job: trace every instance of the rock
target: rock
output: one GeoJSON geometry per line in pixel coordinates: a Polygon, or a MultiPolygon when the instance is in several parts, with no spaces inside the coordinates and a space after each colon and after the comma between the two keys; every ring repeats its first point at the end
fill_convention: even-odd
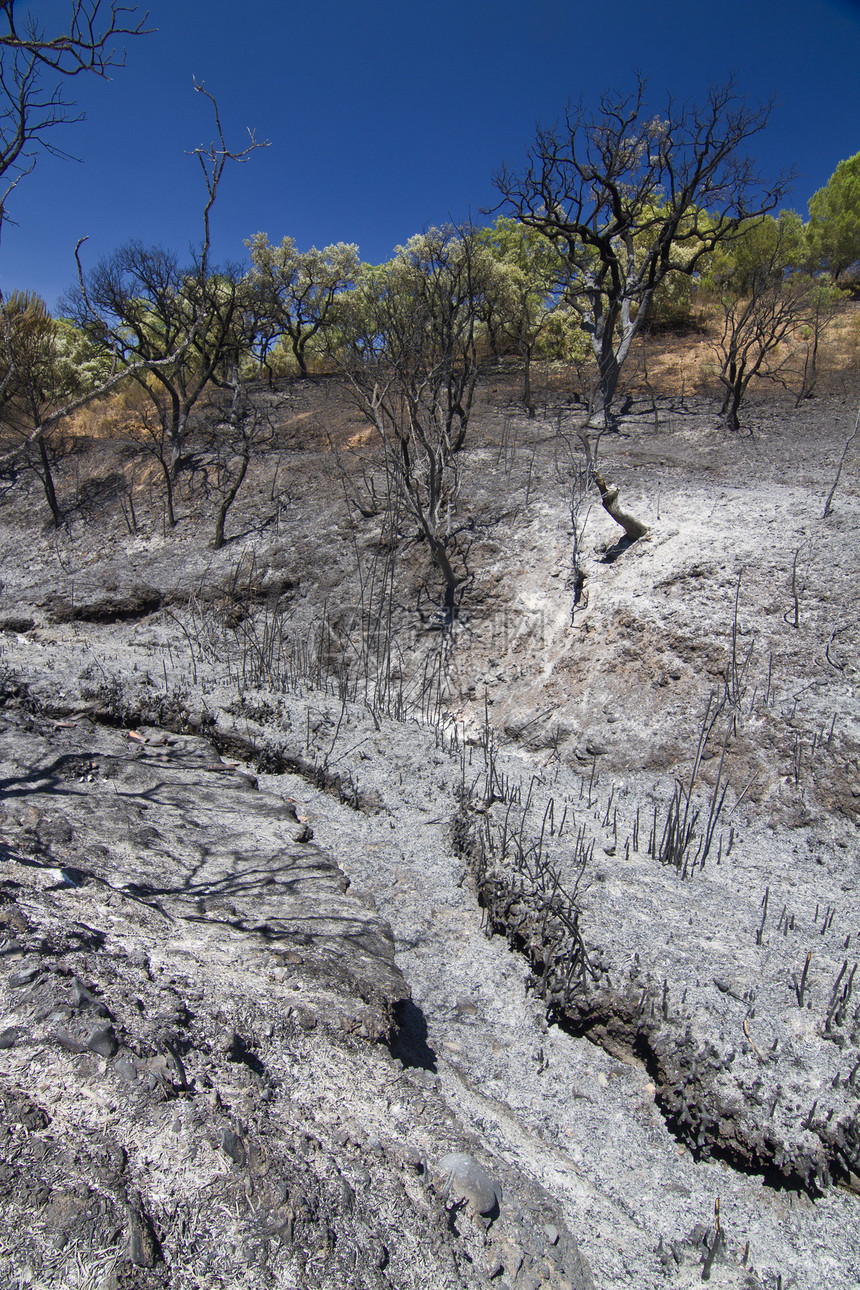
{"type": "Polygon", "coordinates": [[[479,1010],[474,1000],[466,996],[460,996],[455,1005],[455,1011],[461,1015],[477,1015],[479,1010]]]}
{"type": "Polygon", "coordinates": [[[54,1038],[58,1045],[69,1052],[76,1053],[81,1053],[87,1051],[87,1045],[74,1038],[64,1031],[59,1031],[55,1033],[54,1038]]]}
{"type": "Polygon", "coordinates": [[[245,1164],[247,1156],[243,1139],[230,1128],[223,1128],[221,1135],[221,1144],[222,1148],[235,1164],[241,1166],[245,1164]]]}
{"type": "Polygon", "coordinates": [[[465,1153],[452,1153],[443,1157],[438,1163],[435,1171],[439,1184],[440,1195],[444,1198],[452,1197],[456,1201],[466,1202],[479,1215],[489,1215],[498,1210],[502,1197],[502,1187],[473,1157],[465,1153]]]}
{"type": "Polygon", "coordinates": [[[313,1012],[306,1007],[300,1007],[295,1010],[296,1020],[301,1028],[306,1031],[310,1031],[316,1028],[317,1023],[317,1019],[313,1012]]]}
{"type": "Polygon", "coordinates": [[[121,1077],[130,1083],[137,1081],[139,1074],[137,1066],[132,1056],[128,1054],[122,1054],[114,1064],[114,1068],[121,1077]]]}
{"type": "Polygon", "coordinates": [[[94,1028],[88,1037],[86,1047],[97,1054],[109,1059],[115,1055],[119,1046],[114,1029],[112,1024],[108,1023],[94,1028]]]}
{"type": "Polygon", "coordinates": [[[20,1027],[14,1026],[10,1026],[0,1031],[0,1050],[12,1048],[25,1033],[20,1027]]]}
{"type": "Polygon", "coordinates": [[[109,1020],[111,1014],[108,1009],[76,976],[72,984],[72,1001],[75,1007],[89,1009],[99,1016],[109,1020]]]}

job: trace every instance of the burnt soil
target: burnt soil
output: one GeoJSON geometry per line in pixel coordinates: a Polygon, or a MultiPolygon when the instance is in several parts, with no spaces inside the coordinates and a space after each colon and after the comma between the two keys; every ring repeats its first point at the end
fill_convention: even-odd
{"type": "Polygon", "coordinates": [[[118,439],[80,440],[57,470],[66,523],[52,530],[37,479],[20,470],[6,474],[1,499],[2,822],[0,1085],[4,1104],[0,1260],[12,1285],[631,1286],[858,1284],[860,1160],[860,760],[857,440],[825,517],[825,503],[856,414],[858,391],[843,377],[800,408],[776,391],[748,406],[744,434],[726,432],[710,399],[635,396],[600,444],[602,467],[649,535],[626,549],[595,491],[582,495],[578,403],[550,387],[530,420],[503,371],[483,382],[450,511],[462,581],[453,622],[424,543],[392,517],[373,439],[335,379],[255,390],[271,429],[228,516],[226,546],[210,549],[221,484],[212,450],[215,412],[202,416],[177,493],[178,526],[167,530],[157,475],[118,439]],[[482,1217],[474,1186],[437,1164],[454,1152],[487,1173],[493,1205],[482,1217]]]}

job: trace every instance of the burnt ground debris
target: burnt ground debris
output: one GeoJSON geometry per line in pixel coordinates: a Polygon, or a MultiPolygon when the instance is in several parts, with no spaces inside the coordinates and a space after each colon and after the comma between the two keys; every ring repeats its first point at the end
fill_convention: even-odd
{"type": "Polygon", "coordinates": [[[413,1249],[426,1284],[586,1284],[582,1250],[600,1286],[687,1284],[707,1267],[715,1284],[818,1283],[824,1240],[837,1284],[856,1266],[857,1042],[854,987],[858,817],[856,472],[846,471],[830,517],[820,518],[849,405],[838,393],[796,412],[772,399],[752,409],[754,436],[727,436],[706,405],[632,409],[610,444],[613,477],[652,532],[608,565],[617,530],[593,507],[577,551],[587,593],[575,603],[562,406],[531,423],[490,400],[464,459],[461,504],[470,510],[469,582],[448,630],[429,633],[436,589],[426,553],[405,534],[395,545],[347,499],[366,479],[344,448],[359,431],[329,385],[307,414],[342,430],[337,465],[323,435],[285,450],[277,467],[288,482],[271,524],[273,485],[249,489],[225,552],[207,551],[205,517],[188,511],[168,538],[142,504],[137,535],[114,513],[88,511],[56,536],[38,531],[19,492],[4,499],[5,929],[10,932],[4,1049],[15,1160],[44,1147],[37,1238],[3,1256],[67,1269],[50,1196],[72,1246],[121,1280],[133,1266],[166,1285],[185,1259],[204,1278],[220,1265],[202,1234],[203,1191],[180,1239],[177,1195],[207,1176],[223,1211],[237,1170],[246,1196],[288,1106],[318,1146],[277,1164],[289,1195],[264,1199],[291,1240],[249,1235],[260,1207],[230,1222],[228,1271],[322,1284],[411,1284],[406,1251],[413,1249]],[[426,1180],[445,1151],[479,1156],[500,1181],[504,1203],[490,1227],[441,1199],[426,1180]],[[107,1104],[124,1170],[101,1190],[97,1222],[86,1168],[68,1165],[67,1138],[93,1141],[107,1104]],[[181,1103],[181,1170],[148,1110],[139,1121],[110,1090],[116,1085],[181,1103]],[[692,782],[689,867],[659,861],[665,822],[677,792],[692,782]],[[336,1178],[343,1134],[366,1189],[386,1196],[376,1229],[336,1178]],[[572,891],[585,970],[575,972],[552,906],[572,891]],[[387,689],[364,642],[380,605],[389,614],[387,689]],[[256,818],[276,812],[278,865],[260,868],[256,818]],[[303,889],[324,891],[337,929],[310,929],[303,889]],[[393,1147],[386,1068],[411,1090],[393,1147]],[[192,848],[185,882],[158,877],[181,837],[192,848]],[[152,955],[186,965],[181,984],[155,988],[152,955]],[[41,1081],[53,1101],[31,1100],[34,1044],[52,1055],[41,1081]],[[371,600],[358,570],[390,573],[388,599],[371,600]],[[726,793],[704,864],[700,839],[717,790],[726,793]],[[78,1087],[96,1117],[75,1124],[63,1083],[78,1087]],[[78,1004],[50,995],[80,958],[78,1004]],[[392,1068],[385,1046],[400,1017],[404,1061],[392,1068]],[[83,804],[100,795],[122,811],[109,823],[83,804]],[[253,1133],[246,1120],[260,1100],[270,1123],[253,1133]],[[711,695],[719,714],[696,760],[711,695]],[[145,1124],[159,1151],[129,1150],[145,1124]],[[182,1117],[205,1107],[199,1140],[182,1117]],[[351,1147],[354,1119],[378,1126],[351,1147]],[[564,990],[552,976],[552,954],[564,964],[564,990]],[[722,1202],[724,1242],[714,1226],[714,1200],[722,1202]],[[475,873],[475,838],[489,845],[475,873]]]}

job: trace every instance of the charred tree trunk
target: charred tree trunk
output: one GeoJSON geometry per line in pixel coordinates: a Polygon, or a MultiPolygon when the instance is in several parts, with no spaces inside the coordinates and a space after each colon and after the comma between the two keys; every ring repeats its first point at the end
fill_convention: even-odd
{"type": "Polygon", "coordinates": [[[240,462],[236,477],[224,496],[217,514],[215,532],[213,543],[213,549],[218,550],[222,548],[225,541],[224,532],[227,515],[242,485],[249,465],[250,445],[241,454],[240,462]]]}
{"type": "Polygon", "coordinates": [[[62,522],[62,514],[56,494],[50,460],[44,437],[43,435],[38,441],[41,466],[40,474],[47,502],[51,511],[54,527],[60,529],[62,522]]]}
{"type": "Polygon", "coordinates": [[[649,532],[647,526],[623,510],[618,503],[619,490],[615,485],[608,483],[601,471],[597,468],[594,448],[587,433],[580,432],[579,437],[585,449],[589,470],[599,490],[603,507],[611,517],[624,531],[631,543],[636,541],[649,532]]]}

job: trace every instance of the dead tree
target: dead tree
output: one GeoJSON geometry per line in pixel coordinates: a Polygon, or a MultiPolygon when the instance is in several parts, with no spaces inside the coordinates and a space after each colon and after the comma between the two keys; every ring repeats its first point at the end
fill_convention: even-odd
{"type": "Polygon", "coordinates": [[[398,498],[398,509],[414,521],[444,581],[444,620],[455,617],[458,591],[467,577],[458,540],[468,526],[457,519],[459,481],[457,455],[465,442],[478,374],[477,339],[492,267],[473,230],[431,229],[409,241],[389,264],[369,271],[343,308],[344,344],[338,356],[364,417],[374,430],[383,455],[389,498],[398,498]]]}
{"type": "Polygon", "coordinates": [[[750,107],[731,84],[711,88],[703,105],[679,105],[669,98],[659,112],[646,102],[646,84],[640,76],[632,94],[605,93],[595,114],[569,107],[560,125],[539,129],[522,174],[504,167],[495,180],[505,210],[552,241],[565,264],[568,278],[567,297],[591,341],[598,371],[593,412],[607,424],[623,364],[648,315],[657,288],[671,272],[694,276],[713,249],[733,237],[742,221],[774,209],[786,190],[790,176],[762,183],[744,152],[747,142],[766,126],[770,105],[750,107]]]}
{"type": "Polygon", "coordinates": [[[214,439],[215,455],[215,490],[220,496],[212,545],[214,550],[220,550],[225,544],[225,526],[228,513],[236,499],[247,474],[252,455],[271,434],[271,422],[261,407],[251,404],[236,372],[229,410],[216,428],[214,439]]]}
{"type": "MultiPolygon", "coordinates": [[[[128,338],[114,318],[102,314],[90,298],[79,255],[84,238],[79,239],[75,252],[78,269],[78,287],[62,304],[94,344],[100,344],[114,364],[111,376],[77,398],[50,413],[19,448],[0,457],[0,464],[32,446],[53,426],[63,421],[84,405],[111,392],[130,380],[146,383],[148,374],[158,381],[189,360],[189,353],[197,346],[199,359],[211,329],[221,330],[226,308],[231,314],[235,308],[232,285],[226,292],[218,283],[210,265],[211,234],[210,219],[225,167],[229,161],[244,161],[259,147],[268,146],[267,141],[258,143],[249,130],[250,142],[243,151],[235,152],[226,147],[217,101],[204,87],[195,83],[195,90],[210,100],[215,116],[217,140],[194,150],[203,171],[207,197],[203,210],[203,241],[194,263],[194,281],[188,287],[188,302],[181,324],[174,328],[171,344],[157,353],[147,349],[139,353],[124,345],[128,338]]],[[[174,473],[178,452],[175,438],[171,445],[171,468],[174,473]]],[[[230,344],[219,355],[219,362],[234,341],[231,335],[230,344]]],[[[217,366],[215,362],[209,371],[212,376],[217,366]]],[[[184,431],[184,421],[179,420],[180,431],[184,431]]]]}
{"type": "Polygon", "coordinates": [[[589,472],[599,490],[603,507],[611,517],[624,531],[631,544],[647,534],[649,530],[643,523],[623,510],[619,504],[619,490],[617,486],[607,482],[602,472],[597,466],[596,461],[600,435],[595,436],[594,444],[586,430],[581,430],[579,436],[585,451],[589,472]]]}
{"type": "Polygon", "coordinates": [[[65,97],[64,87],[76,77],[92,75],[108,80],[113,69],[124,66],[125,50],[114,43],[119,39],[147,34],[146,15],[137,19],[135,7],[101,0],[75,0],[67,7],[67,19],[53,29],[25,7],[21,21],[16,17],[15,0],[5,0],[0,6],[0,230],[6,214],[6,202],[20,180],[34,168],[39,151],[58,154],[60,150],[51,140],[55,128],[82,120],[82,113],[75,112],[75,104],[65,97]]]}

